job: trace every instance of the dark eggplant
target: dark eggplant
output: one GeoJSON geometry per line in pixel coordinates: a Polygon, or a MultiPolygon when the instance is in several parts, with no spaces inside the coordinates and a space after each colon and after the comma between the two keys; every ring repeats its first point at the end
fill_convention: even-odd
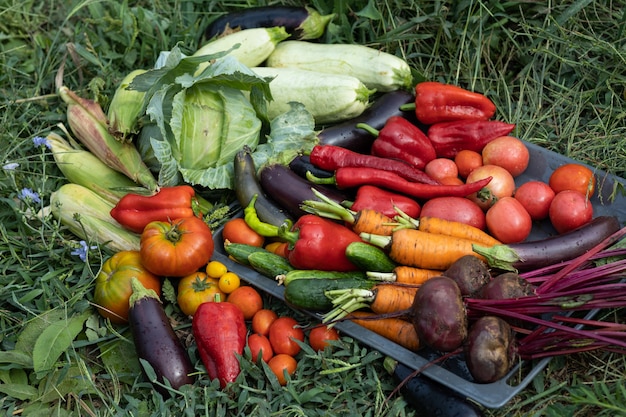
{"type": "Polygon", "coordinates": [[[289,168],[294,172],[300,176],[306,179],[306,173],[311,172],[315,177],[320,178],[331,178],[334,174],[333,172],[319,168],[311,163],[309,155],[297,155],[289,164],[289,168]]]}
{"type": "Polygon", "coordinates": [[[209,40],[222,34],[229,29],[244,29],[282,26],[293,38],[303,40],[317,39],[323,35],[328,24],[335,15],[322,15],[311,7],[284,6],[260,6],[247,8],[243,10],[229,13],[221,16],[211,22],[204,32],[204,40],[209,40]]]}
{"type": "Polygon", "coordinates": [[[153,383],[156,390],[164,396],[169,396],[171,392],[160,384],[164,384],[166,378],[173,389],[178,389],[184,385],[193,384],[195,380],[192,375],[195,371],[187,351],[174,331],[164,310],[160,300],[154,291],[145,289],[137,278],[132,278],[133,293],[129,301],[129,322],[138,358],[147,361],[154,370],[159,384],[153,383]]]}
{"type": "Polygon", "coordinates": [[[242,207],[246,207],[256,193],[257,197],[255,204],[255,208],[258,216],[261,221],[272,225],[279,226],[287,220],[293,220],[292,216],[264,193],[258,178],[256,168],[251,154],[251,150],[248,146],[244,146],[244,148],[237,152],[234,162],[235,192],[238,201],[242,207]]]}
{"type": "Polygon", "coordinates": [[[576,258],[591,249],[621,228],[619,220],[613,216],[600,216],[595,218],[590,222],[572,231],[539,240],[503,245],[496,245],[490,248],[475,247],[476,252],[485,256],[490,267],[506,270],[515,270],[524,271],[535,269],[570,260],[576,258]]]}
{"type": "Polygon", "coordinates": [[[409,118],[415,118],[414,111],[404,111],[400,110],[400,106],[414,101],[414,95],[410,92],[402,90],[398,90],[383,94],[374,101],[371,106],[364,111],[360,116],[338,124],[324,128],[318,135],[319,143],[323,145],[329,145],[340,146],[360,153],[369,154],[373,142],[377,138],[365,130],[355,127],[359,123],[364,123],[378,130],[382,128],[388,119],[393,116],[403,116],[409,118]]]}
{"type": "Polygon", "coordinates": [[[313,193],[312,188],[314,188],[332,200],[340,203],[346,200],[350,200],[349,196],[336,189],[315,184],[301,177],[290,169],[289,167],[281,164],[271,164],[262,168],[259,174],[260,183],[263,190],[268,195],[289,213],[294,217],[298,218],[306,213],[299,207],[304,200],[319,200],[313,193]]]}
{"type": "MultiPolygon", "coordinates": [[[[415,408],[419,415],[434,417],[482,417],[483,413],[478,406],[466,399],[460,396],[449,388],[441,384],[422,375],[419,374],[412,377],[404,384],[400,390],[405,400],[415,408]]],[[[402,382],[414,372],[411,368],[387,356],[384,361],[384,367],[394,378],[398,383],[402,382]]]]}

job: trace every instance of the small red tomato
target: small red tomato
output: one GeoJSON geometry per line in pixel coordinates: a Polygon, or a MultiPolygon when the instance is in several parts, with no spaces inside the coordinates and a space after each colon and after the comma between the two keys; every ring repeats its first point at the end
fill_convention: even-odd
{"type": "Polygon", "coordinates": [[[436,180],[440,180],[444,178],[453,177],[457,177],[459,173],[458,168],[454,161],[452,159],[444,158],[436,158],[427,163],[425,167],[424,166],[424,171],[427,175],[436,180]]]}
{"type": "Polygon", "coordinates": [[[323,325],[315,327],[309,332],[309,343],[312,348],[317,351],[322,351],[329,345],[328,340],[339,340],[339,335],[337,331],[334,327],[330,327],[323,325]]]}
{"type": "Polygon", "coordinates": [[[471,194],[468,198],[476,203],[485,211],[489,208],[499,199],[512,196],[515,189],[515,182],[513,177],[509,171],[502,167],[495,165],[484,165],[473,170],[466,179],[466,183],[471,183],[488,177],[492,177],[491,181],[484,187],[479,192],[471,194]]]}
{"type": "Polygon", "coordinates": [[[277,377],[280,384],[284,386],[288,382],[285,376],[285,372],[289,375],[293,375],[297,367],[297,362],[295,358],[289,355],[285,354],[277,354],[269,360],[268,365],[272,371],[277,377]]]}
{"type": "Polygon", "coordinates": [[[585,195],[577,191],[571,190],[565,190],[556,194],[550,206],[549,213],[549,217],[552,224],[558,233],[564,233],[588,223],[593,217],[593,205],[585,195]]]}
{"type": "Polygon", "coordinates": [[[237,217],[226,222],[222,231],[222,236],[224,241],[228,240],[233,243],[237,243],[246,244],[259,247],[263,246],[265,238],[259,234],[249,226],[243,218],[237,217]]]}
{"type": "Polygon", "coordinates": [[[581,164],[575,163],[568,163],[556,168],[552,173],[549,179],[549,185],[557,194],[561,191],[568,190],[575,190],[589,197],[593,196],[595,189],[595,177],[592,170],[581,164]]]}
{"type": "Polygon", "coordinates": [[[551,187],[547,183],[540,181],[528,181],[516,189],[514,196],[524,207],[526,209],[533,220],[542,220],[548,217],[550,205],[555,194],[551,187]]]}
{"type": "Polygon", "coordinates": [[[254,361],[258,360],[260,354],[263,361],[267,363],[274,356],[272,348],[269,340],[266,336],[254,333],[249,335],[247,343],[249,348],[251,352],[252,360],[254,361]]]}
{"type": "Polygon", "coordinates": [[[516,177],[525,171],[528,166],[530,158],[528,149],[524,143],[518,138],[510,136],[502,136],[491,141],[483,148],[482,152],[483,164],[487,165],[490,164],[501,166],[511,173],[512,177],[516,177]]]}
{"type": "Polygon", "coordinates": [[[269,339],[272,347],[275,354],[286,354],[291,356],[295,356],[300,352],[301,348],[299,344],[295,341],[298,340],[304,343],[305,337],[304,332],[299,326],[298,322],[292,317],[283,316],[275,320],[269,327],[269,339]]]}
{"type": "Polygon", "coordinates": [[[504,244],[522,242],[529,236],[532,228],[532,219],[528,213],[519,201],[512,197],[503,197],[497,201],[486,213],[487,228],[489,233],[504,244]]]}
{"type": "Polygon", "coordinates": [[[467,178],[471,171],[476,168],[483,165],[483,161],[481,153],[471,150],[462,150],[455,156],[454,160],[457,166],[460,178],[467,178]]]}
{"type": "Polygon", "coordinates": [[[467,224],[478,228],[484,230],[486,226],[485,218],[485,214],[481,207],[469,199],[462,197],[438,197],[426,201],[422,207],[420,216],[425,217],[435,217],[467,224]]]}
{"type": "Polygon", "coordinates": [[[252,318],[251,326],[253,332],[266,336],[268,336],[269,332],[269,328],[271,325],[278,317],[277,313],[272,310],[268,309],[261,309],[254,314],[252,318]]]}

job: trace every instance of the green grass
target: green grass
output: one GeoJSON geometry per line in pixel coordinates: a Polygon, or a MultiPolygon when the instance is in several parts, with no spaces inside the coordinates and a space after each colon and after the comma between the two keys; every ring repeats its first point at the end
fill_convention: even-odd
{"type": "MultiPolygon", "coordinates": [[[[33,138],[59,129],[58,124],[65,122],[65,106],[55,94],[59,79],[82,96],[99,100],[104,108],[122,77],[132,69],[151,66],[160,52],[178,45],[187,53],[196,49],[204,26],[219,14],[256,5],[295,4],[299,2],[158,0],[131,2],[0,0],[0,165],[19,163],[17,169],[0,169],[0,393],[0,407],[6,415],[211,415],[308,415],[416,416],[400,396],[385,400],[396,384],[382,369],[382,355],[346,337],[331,355],[305,352],[291,384],[285,389],[266,377],[265,371],[244,358],[244,380],[230,391],[221,391],[204,379],[178,397],[163,401],[138,374],[127,329],[109,327],[93,313],[91,304],[94,277],[109,252],[91,250],[86,263],[73,254],[79,241],[53,220],[40,221],[35,215],[64,180],[46,149],[33,145],[33,138]],[[62,322],[77,335],[56,333],[50,323],[62,322]],[[41,202],[19,198],[24,188],[37,192],[41,202]],[[46,352],[54,337],[61,352],[46,352]]],[[[498,106],[498,118],[516,124],[516,136],[620,176],[626,176],[626,72],[626,13],[623,2],[600,1],[522,2],[475,1],[371,1],[313,0],[309,4],[324,13],[337,13],[324,40],[328,42],[354,42],[378,47],[407,59],[419,78],[453,83],[488,94],[498,106]]],[[[492,416],[610,416],[626,414],[625,359],[617,354],[594,353],[555,359],[529,386],[500,410],[484,410],[492,416]]],[[[619,312],[606,312],[608,319],[624,320],[619,312]]],[[[182,318],[174,306],[168,305],[168,314],[182,318]]],[[[190,326],[183,324],[178,331],[188,335],[190,326]]],[[[195,361],[197,353],[192,345],[189,350],[195,361]]]]}

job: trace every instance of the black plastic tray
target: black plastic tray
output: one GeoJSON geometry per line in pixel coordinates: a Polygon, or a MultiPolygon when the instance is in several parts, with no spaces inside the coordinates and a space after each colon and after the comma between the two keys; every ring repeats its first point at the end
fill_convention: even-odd
{"type": "MultiPolygon", "coordinates": [[[[439,357],[439,353],[426,350],[412,352],[352,322],[343,322],[335,325],[341,332],[403,363],[413,369],[423,369],[422,374],[446,386],[460,394],[488,408],[500,408],[527,386],[548,364],[549,358],[531,363],[521,363],[514,367],[506,377],[494,383],[484,384],[474,382],[461,354],[453,357],[440,364],[424,367],[431,361],[439,357]]],[[[591,199],[594,206],[594,216],[611,215],[618,217],[623,226],[626,222],[626,180],[608,174],[590,167],[595,173],[597,180],[596,195],[591,199]]],[[[527,143],[530,153],[530,164],[526,171],[515,180],[519,184],[534,179],[547,181],[552,171],[563,164],[576,161],[533,144],[527,143]]],[[[230,260],[225,253],[222,245],[217,243],[214,258],[225,264],[243,280],[270,295],[284,301],[284,288],[272,280],[244,266],[230,260]]],[[[529,239],[533,240],[543,238],[556,233],[548,221],[534,225],[529,239]]],[[[220,228],[215,235],[216,242],[222,242],[220,228]]],[[[320,315],[312,312],[306,312],[319,319],[320,315]]],[[[593,316],[596,312],[590,312],[589,317],[593,316]]]]}

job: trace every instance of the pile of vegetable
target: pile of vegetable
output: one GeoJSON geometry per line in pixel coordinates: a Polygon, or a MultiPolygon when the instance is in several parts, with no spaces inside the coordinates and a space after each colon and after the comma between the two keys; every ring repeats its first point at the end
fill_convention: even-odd
{"type": "Polygon", "coordinates": [[[339,334],[332,325],[348,319],[414,352],[425,347],[449,354],[464,354],[473,379],[484,384],[504,378],[518,360],[596,349],[624,350],[623,327],[560,313],[624,306],[622,226],[616,217],[595,216],[591,200],[597,188],[594,173],[585,165],[574,163],[556,168],[548,181],[515,182],[531,162],[525,143],[511,135],[516,125],[501,120],[492,101],[485,94],[433,81],[414,83],[409,65],[401,58],[363,45],[314,43],[330,18],[307,11],[315,25],[254,25],[215,36],[227,22],[218,20],[207,31],[207,42],[190,57],[172,48],[155,67],[129,73],[113,97],[108,110],[60,85],[59,94],[67,105],[67,127],[45,138],[68,182],[53,193],[48,212],[79,237],[113,252],[98,273],[93,300],[102,317],[115,325],[130,324],[145,375],[165,397],[198,378],[218,379],[221,389],[237,381],[239,358],[247,348],[260,366],[269,366],[282,386],[295,370],[303,342],[317,349],[331,349],[339,334]],[[264,307],[260,292],[213,258],[217,250],[283,286],[285,302],[292,308],[320,313],[323,324],[304,330],[292,317],[281,317],[264,307]],[[163,308],[164,297],[189,318],[203,369],[199,373],[163,308]],[[541,241],[528,239],[536,222],[550,223],[554,235],[541,241]]]}

